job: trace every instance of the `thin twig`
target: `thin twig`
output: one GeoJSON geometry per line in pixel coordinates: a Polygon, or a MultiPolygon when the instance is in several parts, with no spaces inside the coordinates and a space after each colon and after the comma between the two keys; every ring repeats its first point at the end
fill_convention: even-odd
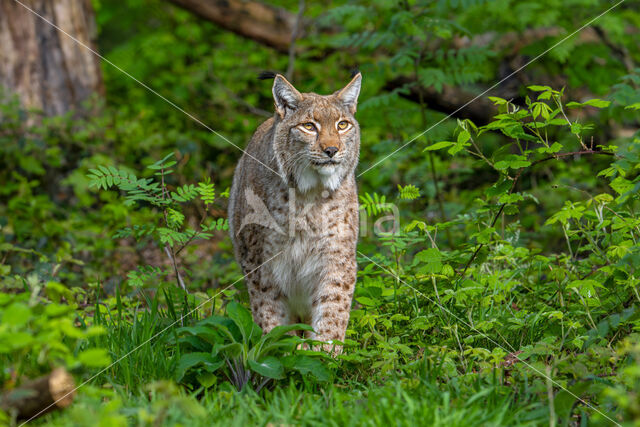
{"type": "Polygon", "coordinates": [[[174,253],[177,255],[186,247],[198,236],[202,233],[202,225],[208,216],[208,210],[209,209],[205,208],[205,212],[200,221],[198,227],[199,229],[191,236],[189,238],[183,245],[179,247],[177,251],[174,253]]]}
{"type": "Polygon", "coordinates": [[[284,76],[289,80],[291,80],[293,74],[295,61],[296,45],[296,41],[299,35],[304,13],[305,7],[305,0],[299,0],[298,12],[294,26],[292,30],[291,39],[288,52],[289,58],[287,70],[284,76]]]}
{"type": "MultiPolygon", "coordinates": [[[[432,151],[428,151],[428,155],[431,178],[434,184],[435,198],[437,202],[441,219],[441,221],[446,222],[447,218],[443,200],[438,184],[436,168],[435,167],[434,154],[432,151]]],[[[426,107],[422,91],[418,91],[421,116],[422,126],[427,128],[426,107]]],[[[414,76],[417,81],[418,78],[419,63],[423,52],[421,51],[414,62],[414,76]]],[[[445,232],[447,239],[447,243],[449,247],[452,247],[453,242],[450,230],[446,227],[445,232]]]]}
{"type": "MultiPolygon", "coordinates": [[[[177,281],[179,286],[187,293],[187,289],[179,271],[175,255],[172,248],[167,244],[164,245],[165,252],[173,266],[177,281]]],[[[161,171],[161,178],[162,200],[164,201],[166,197],[166,191],[167,191],[164,178],[165,174],[164,167],[161,171]]],[[[166,226],[169,227],[169,224],[166,207],[163,207],[163,216],[166,226]]]]}
{"type": "Polygon", "coordinates": [[[187,291],[186,286],[184,282],[178,269],[177,263],[171,249],[167,243],[164,248],[167,255],[171,262],[174,269],[179,286],[186,292],[187,291]]]}

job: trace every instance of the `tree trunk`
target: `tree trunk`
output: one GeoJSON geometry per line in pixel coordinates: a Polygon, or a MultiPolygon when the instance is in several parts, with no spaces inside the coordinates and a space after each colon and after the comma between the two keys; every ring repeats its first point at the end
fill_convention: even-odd
{"type": "Polygon", "coordinates": [[[18,419],[29,420],[33,417],[36,417],[55,409],[64,408],[70,405],[74,399],[75,391],[75,383],[72,376],[63,368],[57,368],[48,375],[28,382],[17,388],[10,391],[6,392],[0,396],[0,408],[10,413],[14,413],[18,419]]]}
{"type": "Polygon", "coordinates": [[[103,89],[99,58],[90,51],[42,19],[46,19],[84,44],[95,50],[93,42],[96,32],[94,14],[90,0],[21,0],[24,6],[13,0],[0,0],[0,86],[4,86],[10,93],[17,94],[25,107],[42,110],[47,116],[59,115],[80,107],[82,102],[96,92],[102,93],[103,89]]]}

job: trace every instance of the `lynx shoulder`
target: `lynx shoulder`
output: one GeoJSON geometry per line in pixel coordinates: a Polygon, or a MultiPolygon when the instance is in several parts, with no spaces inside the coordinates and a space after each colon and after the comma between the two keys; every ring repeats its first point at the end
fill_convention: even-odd
{"type": "Polygon", "coordinates": [[[355,171],[359,156],[360,128],[354,116],[362,79],[359,73],[342,89],[327,96],[300,92],[281,75],[276,75],[272,90],[275,103],[275,116],[261,124],[251,139],[236,169],[230,194],[229,221],[235,255],[246,277],[254,320],[267,332],[278,325],[303,322],[310,324],[314,330],[310,337],[327,343],[325,348],[332,349],[331,340],[344,340],[356,279],[356,247],[358,231],[358,205],[355,171]]]}

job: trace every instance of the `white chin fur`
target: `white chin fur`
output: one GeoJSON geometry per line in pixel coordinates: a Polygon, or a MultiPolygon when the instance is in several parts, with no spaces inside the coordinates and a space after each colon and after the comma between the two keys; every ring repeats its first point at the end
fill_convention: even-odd
{"type": "Polygon", "coordinates": [[[297,187],[301,192],[305,192],[320,185],[327,190],[334,191],[340,186],[341,181],[339,171],[337,165],[328,165],[324,166],[321,166],[317,168],[313,167],[307,167],[297,176],[297,187]]]}

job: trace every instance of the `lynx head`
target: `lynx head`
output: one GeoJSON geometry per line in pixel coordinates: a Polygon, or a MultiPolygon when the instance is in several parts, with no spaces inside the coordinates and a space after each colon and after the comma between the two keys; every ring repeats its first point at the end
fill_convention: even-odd
{"type": "Polygon", "coordinates": [[[354,117],[361,85],[361,74],[357,73],[344,88],[330,95],[324,96],[313,93],[301,93],[281,75],[276,75],[272,89],[275,102],[274,145],[275,156],[282,175],[300,191],[304,192],[314,189],[336,190],[347,176],[354,172],[359,156],[360,132],[358,123],[354,117]]]}

